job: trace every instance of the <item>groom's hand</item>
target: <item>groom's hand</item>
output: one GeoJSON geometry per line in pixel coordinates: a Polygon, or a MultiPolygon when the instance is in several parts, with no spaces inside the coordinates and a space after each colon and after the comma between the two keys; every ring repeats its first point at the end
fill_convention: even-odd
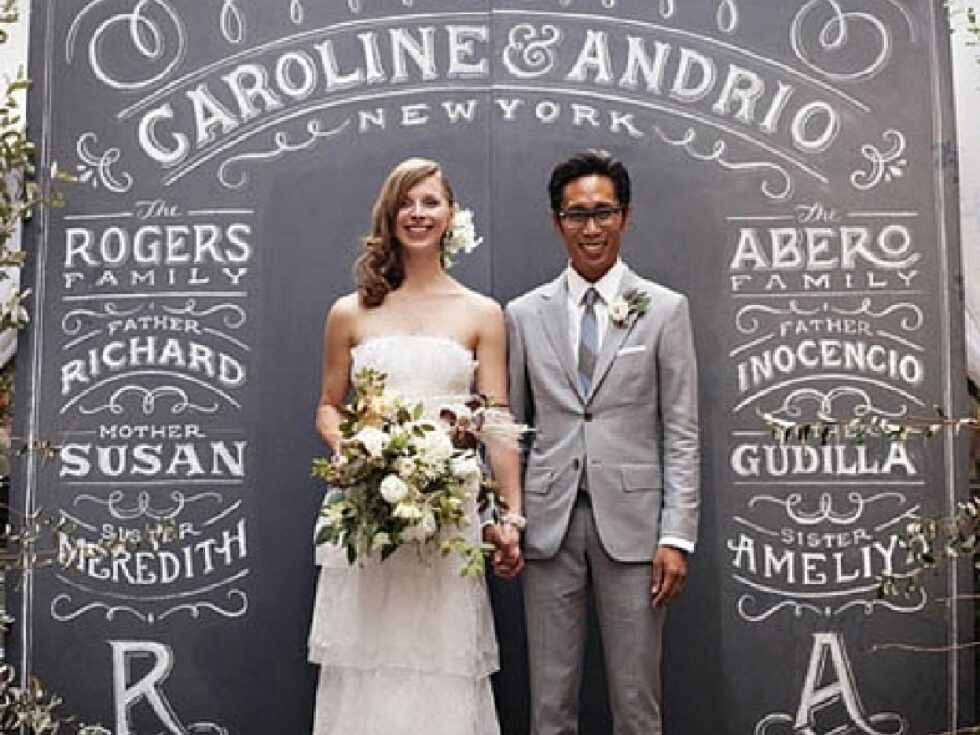
{"type": "Polygon", "coordinates": [[[651,586],[652,606],[658,608],[666,604],[682,591],[687,573],[687,557],[684,551],[670,546],[660,545],[654,554],[651,586]]]}
{"type": "Polygon", "coordinates": [[[523,556],[521,552],[519,532],[515,527],[509,524],[493,524],[484,527],[484,540],[494,545],[495,548],[491,555],[491,561],[493,569],[496,575],[505,579],[512,579],[518,576],[524,565],[523,556]]]}

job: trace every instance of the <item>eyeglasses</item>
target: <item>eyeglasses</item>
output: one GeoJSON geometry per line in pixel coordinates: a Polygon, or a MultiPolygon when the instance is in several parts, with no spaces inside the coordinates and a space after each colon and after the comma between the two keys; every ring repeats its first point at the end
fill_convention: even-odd
{"type": "Polygon", "coordinates": [[[598,227],[608,227],[613,223],[616,217],[624,212],[625,207],[619,206],[615,207],[599,207],[595,209],[585,209],[577,208],[559,211],[558,216],[569,230],[579,230],[585,228],[589,220],[594,220],[598,227]]]}

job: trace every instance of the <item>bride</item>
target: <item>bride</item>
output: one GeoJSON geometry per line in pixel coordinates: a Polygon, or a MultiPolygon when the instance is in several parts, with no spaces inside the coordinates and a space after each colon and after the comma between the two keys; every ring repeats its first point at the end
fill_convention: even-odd
{"type": "MultiPolygon", "coordinates": [[[[382,563],[372,560],[350,567],[341,548],[322,545],[316,552],[321,569],[310,636],[310,659],[321,667],[314,722],[314,735],[496,735],[499,730],[488,676],[498,668],[497,644],[484,580],[459,576],[459,559],[432,554],[423,559],[408,545],[382,563]]],[[[388,374],[387,387],[430,406],[443,397],[468,395],[474,390],[500,400],[507,395],[505,326],[501,309],[493,300],[469,290],[446,273],[448,233],[458,210],[449,183],[436,162],[415,158],[400,163],[388,176],[373,207],[371,234],[364,238],[356,269],[358,291],[335,301],[325,324],[322,391],[315,422],[322,440],[336,452],[341,441],[339,407],[346,399],[352,373],[367,365],[388,374]]],[[[523,566],[518,540],[520,517],[519,459],[516,448],[490,447],[490,462],[508,509],[503,522],[484,527],[484,538],[496,546],[491,558],[496,574],[511,579],[523,566]]],[[[474,540],[481,531],[474,504],[469,510],[472,522],[465,532],[474,540]]]]}

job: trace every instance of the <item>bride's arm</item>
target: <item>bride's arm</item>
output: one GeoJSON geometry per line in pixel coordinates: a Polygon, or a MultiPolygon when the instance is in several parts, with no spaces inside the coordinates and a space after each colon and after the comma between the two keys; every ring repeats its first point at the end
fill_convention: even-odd
{"type": "Polygon", "coordinates": [[[351,360],[350,351],[355,342],[355,325],[357,309],[356,293],[337,300],[330,309],[324,327],[324,340],[321,393],[316,413],[315,425],[318,433],[323,441],[335,452],[339,452],[341,439],[340,425],[341,417],[338,408],[343,402],[349,388],[349,379],[351,360]]]}
{"type": "MultiPolygon", "coordinates": [[[[477,388],[480,393],[489,397],[502,408],[506,410],[507,384],[507,355],[505,322],[502,310],[496,303],[491,302],[481,316],[475,353],[478,364],[476,376],[477,388]]],[[[508,515],[513,519],[522,518],[522,504],[519,442],[492,442],[487,445],[491,467],[508,515]]],[[[519,541],[519,530],[516,521],[485,528],[485,538],[496,546],[493,561],[494,570],[500,577],[511,578],[518,576],[524,564],[519,541]]]]}
{"type": "MultiPolygon", "coordinates": [[[[482,319],[475,355],[478,362],[476,374],[477,390],[482,394],[489,397],[497,407],[506,410],[507,394],[506,332],[503,314],[498,305],[492,304],[492,312],[482,319]]],[[[522,503],[520,480],[520,453],[516,442],[490,442],[487,446],[491,466],[503,500],[507,505],[507,512],[517,515],[521,515],[522,503]]]]}

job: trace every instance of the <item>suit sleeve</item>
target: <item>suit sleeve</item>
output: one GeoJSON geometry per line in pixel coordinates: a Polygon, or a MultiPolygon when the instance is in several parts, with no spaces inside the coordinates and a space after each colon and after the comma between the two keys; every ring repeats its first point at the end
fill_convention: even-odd
{"type": "Polygon", "coordinates": [[[700,466],[697,365],[687,299],[682,296],[674,312],[664,325],[657,351],[660,405],[663,436],[663,504],[661,515],[660,539],[666,544],[692,549],[697,539],[700,494],[699,485],[700,466]]]}

